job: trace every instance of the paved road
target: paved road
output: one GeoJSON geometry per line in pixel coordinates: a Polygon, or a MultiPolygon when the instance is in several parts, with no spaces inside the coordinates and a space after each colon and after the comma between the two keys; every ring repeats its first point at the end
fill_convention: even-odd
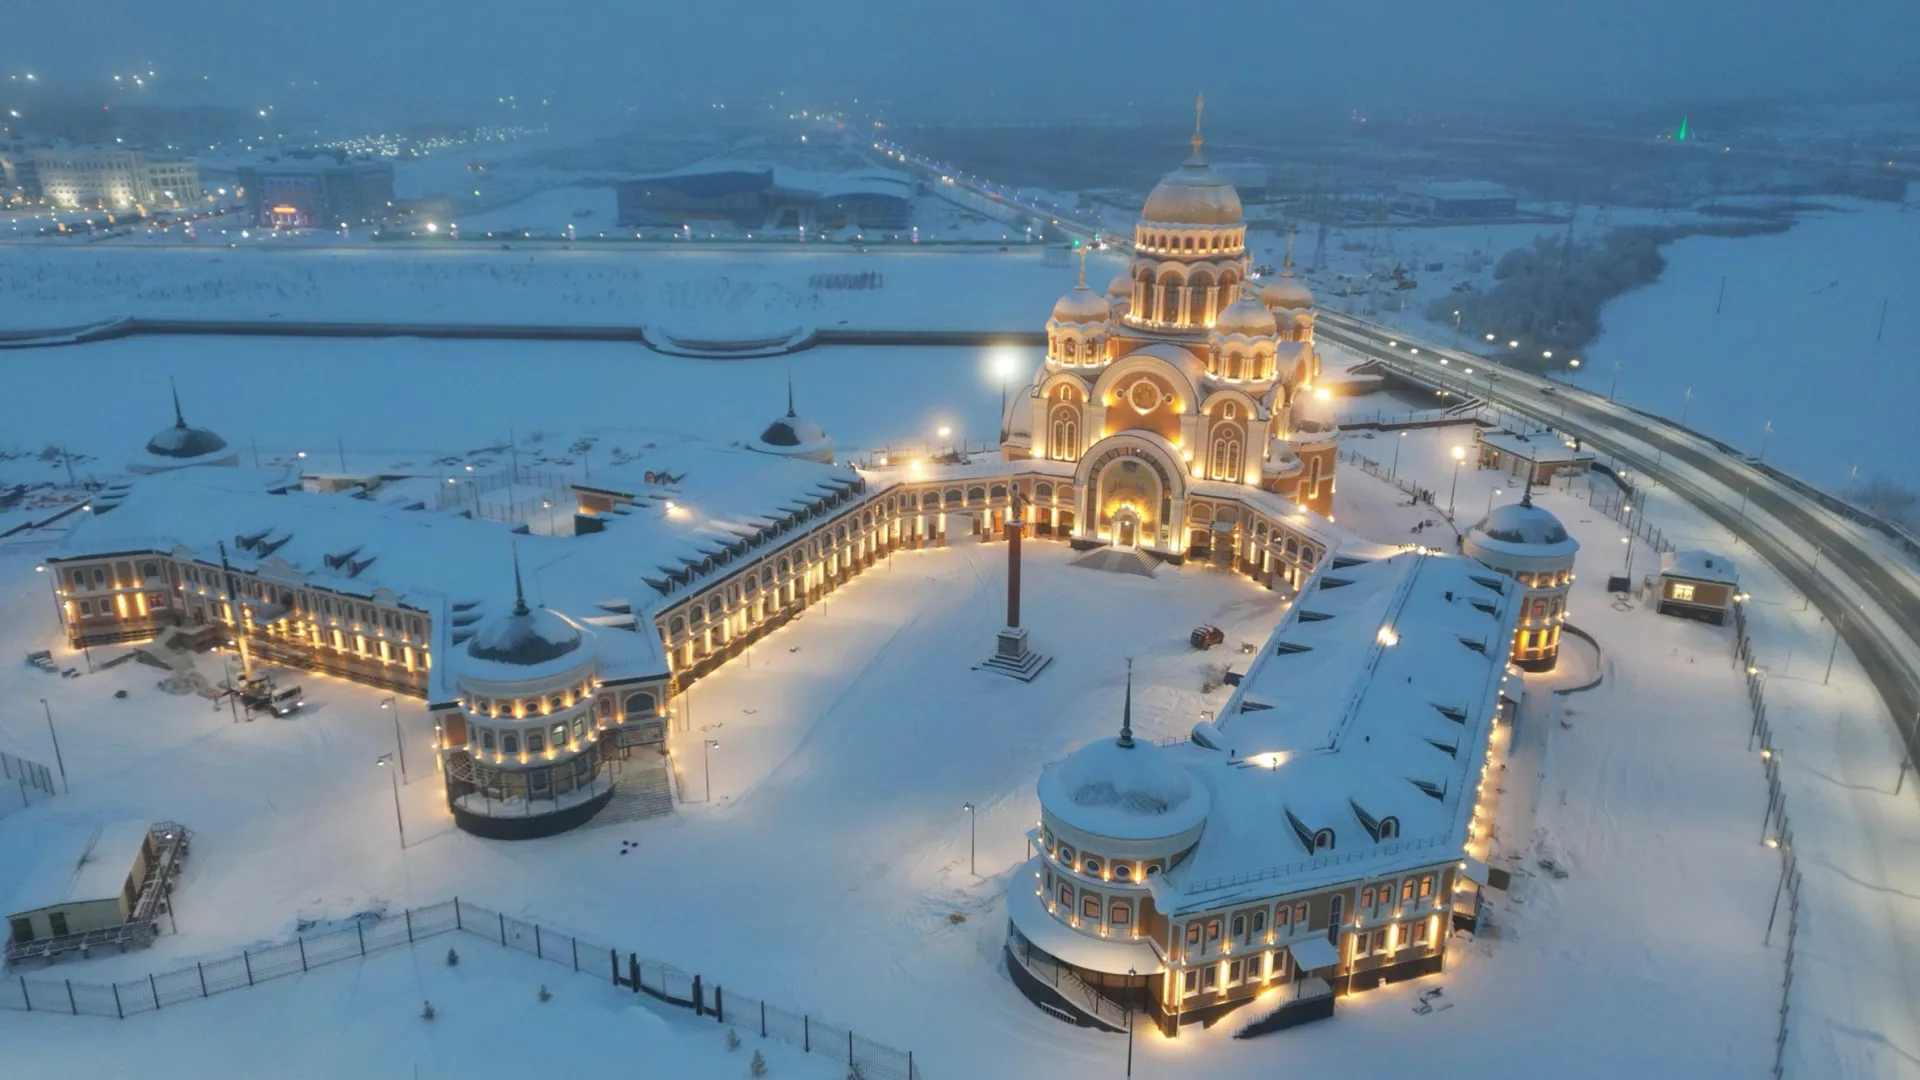
{"type": "MultiPolygon", "coordinates": [[[[1815,602],[1840,631],[1887,704],[1906,740],[1909,756],[1920,756],[1920,674],[1914,670],[1920,650],[1920,595],[1911,579],[1887,565],[1889,556],[1851,526],[1808,504],[1765,474],[1682,431],[1565,386],[1553,386],[1534,376],[1497,366],[1490,396],[1502,406],[1523,412],[1608,451],[1643,474],[1657,477],[1741,538],[1815,602]],[[1822,552],[1818,577],[1808,559],[1732,504],[1736,493],[1822,552]],[[1898,632],[1889,635],[1838,593],[1829,576],[1840,570],[1881,609],[1898,632]],[[1689,465],[1710,479],[1706,484],[1673,473],[1667,462],[1689,465]],[[1651,460],[1641,448],[1623,446],[1622,436],[1658,450],[1651,460]]],[[[1329,341],[1383,361],[1393,370],[1460,393],[1489,397],[1485,358],[1410,340],[1397,331],[1336,315],[1323,318],[1315,330],[1329,341]],[[1476,377],[1462,375],[1463,367],[1473,367],[1476,377]]]]}

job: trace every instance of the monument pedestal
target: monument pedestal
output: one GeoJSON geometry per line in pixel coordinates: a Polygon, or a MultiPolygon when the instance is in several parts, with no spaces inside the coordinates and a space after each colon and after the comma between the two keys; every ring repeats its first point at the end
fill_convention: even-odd
{"type": "Polygon", "coordinates": [[[987,671],[1030,682],[1050,663],[1051,657],[1029,650],[1025,627],[1008,627],[998,631],[995,654],[981,665],[976,665],[975,670],[987,671]]]}

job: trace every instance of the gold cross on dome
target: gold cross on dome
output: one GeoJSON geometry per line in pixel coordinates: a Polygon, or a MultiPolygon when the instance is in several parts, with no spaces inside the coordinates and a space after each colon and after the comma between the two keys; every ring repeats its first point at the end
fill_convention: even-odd
{"type": "Polygon", "coordinates": [[[1200,151],[1202,144],[1202,115],[1204,107],[1204,92],[1196,95],[1195,112],[1195,126],[1192,141],[1193,152],[1197,155],[1200,151]]]}

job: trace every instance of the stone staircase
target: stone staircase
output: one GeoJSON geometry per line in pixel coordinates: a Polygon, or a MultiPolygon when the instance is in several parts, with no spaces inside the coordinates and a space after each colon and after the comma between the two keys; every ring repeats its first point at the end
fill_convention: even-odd
{"type": "Polygon", "coordinates": [[[1132,574],[1151,578],[1160,564],[1159,559],[1152,555],[1138,550],[1102,547],[1072,561],[1070,565],[1111,572],[1132,574]]]}
{"type": "Polygon", "coordinates": [[[603,809],[590,820],[588,827],[625,823],[670,814],[674,807],[665,759],[652,751],[638,750],[631,759],[621,765],[614,794],[603,809]]]}

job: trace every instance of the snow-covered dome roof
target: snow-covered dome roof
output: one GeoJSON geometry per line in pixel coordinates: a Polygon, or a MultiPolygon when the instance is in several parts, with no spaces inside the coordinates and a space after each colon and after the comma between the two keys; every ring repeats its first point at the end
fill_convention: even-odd
{"type": "Polygon", "coordinates": [[[1260,290],[1260,299],[1268,308],[1285,309],[1301,309],[1312,308],[1315,304],[1315,299],[1310,289],[1299,279],[1293,276],[1290,270],[1264,284],[1260,290]]]}
{"type": "Polygon", "coordinates": [[[798,448],[826,441],[827,435],[819,424],[790,412],[771,422],[760,435],[760,441],[771,447],[786,448],[798,448]]]}
{"type": "Polygon", "coordinates": [[[226,450],[228,445],[224,439],[209,429],[189,426],[184,418],[176,388],[173,395],[176,415],[175,424],[156,433],[146,444],[147,453],[161,458],[180,459],[198,458],[226,450]]]}
{"type": "Polygon", "coordinates": [[[540,667],[580,649],[583,642],[582,635],[572,624],[555,613],[544,608],[529,608],[523,599],[517,599],[514,608],[504,615],[484,620],[466,644],[467,655],[475,660],[526,668],[540,667]]]}
{"type": "Polygon", "coordinates": [[[1096,836],[1113,839],[1151,840],[1176,837],[1203,824],[1211,804],[1208,790],[1157,746],[1133,739],[1130,720],[1131,674],[1129,670],[1125,713],[1119,738],[1095,740],[1044,771],[1038,784],[1042,809],[1062,823],[1096,836]]]}
{"type": "Polygon", "coordinates": [[[1123,270],[1111,280],[1106,291],[1109,299],[1131,301],[1133,286],[1133,279],[1129,272],[1123,270]]]}
{"type": "Polygon", "coordinates": [[[1500,540],[1501,544],[1523,544],[1529,548],[1558,548],[1570,540],[1565,526],[1550,513],[1527,498],[1521,502],[1500,505],[1481,519],[1471,532],[1492,540],[1500,540]]]}
{"type": "Polygon", "coordinates": [[[1074,289],[1065,295],[1054,305],[1051,318],[1056,322],[1078,324],[1107,322],[1111,315],[1111,309],[1108,301],[1091,290],[1082,280],[1074,289]]]}
{"type": "Polygon", "coordinates": [[[1272,313],[1259,301],[1244,293],[1217,314],[1212,330],[1219,334],[1238,334],[1250,337],[1272,337],[1276,332],[1276,325],[1272,313]]]}
{"type": "Polygon", "coordinates": [[[1166,175],[1151,191],[1143,207],[1141,216],[1144,221],[1171,225],[1227,226],[1240,223],[1243,216],[1241,202],[1232,184],[1205,161],[1196,147],[1194,154],[1178,169],[1166,175]]]}
{"type": "Polygon", "coordinates": [[[1275,438],[1269,440],[1269,451],[1263,466],[1263,473],[1283,475],[1303,469],[1303,464],[1290,445],[1283,439],[1275,438]]]}

